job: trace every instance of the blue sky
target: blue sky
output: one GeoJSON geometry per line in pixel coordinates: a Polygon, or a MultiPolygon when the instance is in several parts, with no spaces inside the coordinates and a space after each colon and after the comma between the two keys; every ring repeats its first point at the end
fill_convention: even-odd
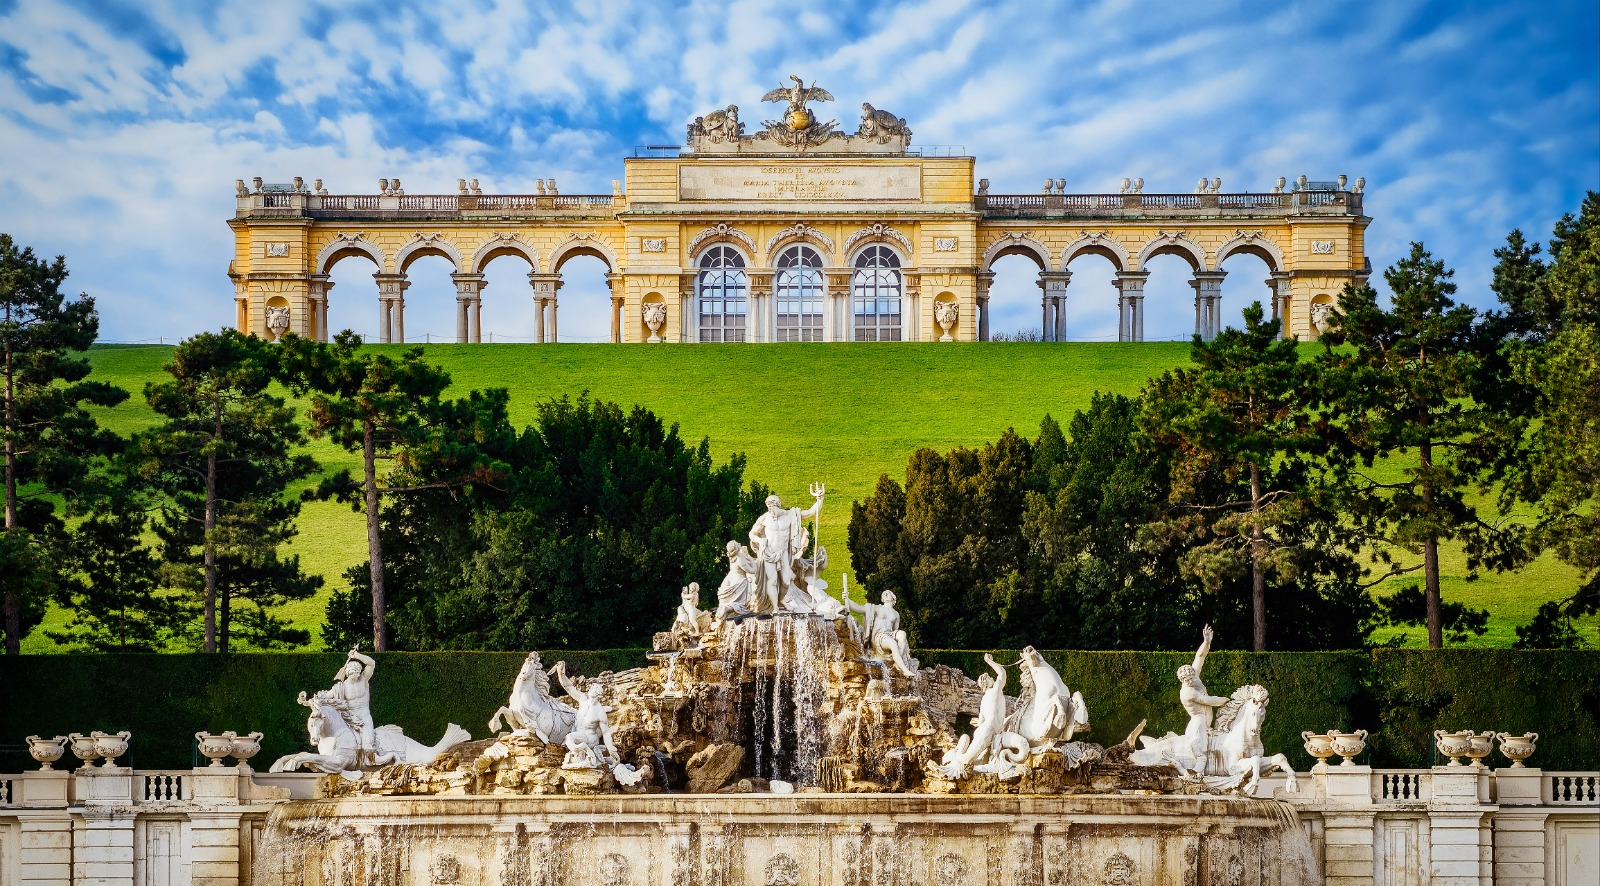
{"type": "MultiPolygon", "coordinates": [[[[607,193],[633,145],[678,142],[688,118],[733,102],[747,109],[792,72],[818,81],[850,109],[865,100],[908,119],[920,144],[965,146],[996,193],[1036,193],[1045,176],[1065,178],[1070,192],[1112,192],[1124,176],[1145,178],[1147,192],[1190,192],[1199,176],[1222,177],[1225,190],[1267,190],[1277,177],[1367,177],[1368,252],[1380,270],[1420,239],[1458,270],[1462,300],[1487,306],[1492,251],[1515,226],[1540,239],[1600,181],[1600,19],[1594,1],[1523,3],[968,2],[964,0],[857,3],[688,2],[455,3],[133,2],[129,0],[0,0],[0,227],[45,255],[66,254],[74,286],[98,297],[104,340],[170,339],[232,322],[229,218],[234,178],[322,178],[333,193],[374,193],[378,177],[400,177],[409,193],[452,193],[457,177],[478,177],[487,192],[530,193],[534,179],[556,177],[563,193],[607,193]]],[[[1070,335],[1090,340],[1114,335],[1116,311],[1108,267],[1076,263],[1069,298],[1070,335]]],[[[415,264],[406,320],[409,337],[453,336],[453,292],[440,259],[415,264]]],[[[1184,337],[1194,324],[1185,272],[1176,261],[1154,264],[1146,328],[1151,338],[1184,337]]],[[[598,340],[607,336],[601,268],[574,265],[562,299],[562,338],[598,340]]],[[[485,330],[505,339],[532,335],[526,283],[508,261],[494,264],[485,294],[485,330]]],[[[336,269],[331,318],[337,326],[376,329],[375,289],[369,273],[348,262],[336,269]]],[[[1038,324],[1038,295],[1023,259],[1009,259],[996,283],[995,329],[1038,324]]],[[[1265,293],[1265,269],[1230,263],[1225,316],[1265,293]]]]}

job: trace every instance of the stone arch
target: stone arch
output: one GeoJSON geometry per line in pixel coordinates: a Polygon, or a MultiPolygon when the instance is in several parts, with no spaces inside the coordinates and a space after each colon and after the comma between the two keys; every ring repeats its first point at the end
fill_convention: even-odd
{"type": "Polygon", "coordinates": [[[1060,261],[1060,269],[1067,270],[1074,259],[1082,255],[1099,255],[1109,260],[1118,272],[1129,270],[1131,260],[1126,248],[1119,240],[1108,235],[1107,231],[1083,232],[1063,249],[1060,261]]]}
{"type": "Polygon", "coordinates": [[[830,266],[836,261],[836,247],[831,237],[814,227],[809,226],[802,222],[796,223],[775,233],[766,244],[767,261],[769,265],[774,264],[780,250],[794,242],[805,242],[818,250],[822,256],[824,264],[830,266]]]}
{"type": "Polygon", "coordinates": [[[702,230],[689,240],[687,247],[691,266],[697,266],[702,255],[711,245],[720,244],[730,245],[743,254],[748,266],[753,264],[757,249],[756,241],[747,233],[726,223],[722,223],[702,230]]]}
{"type": "Polygon", "coordinates": [[[559,273],[561,267],[569,258],[579,255],[587,255],[599,258],[606,264],[608,273],[616,273],[618,269],[617,255],[614,249],[594,233],[572,234],[558,244],[551,250],[547,259],[547,268],[549,273],[559,273]]]}
{"type": "Polygon", "coordinates": [[[1171,254],[1179,255],[1189,262],[1194,272],[1207,270],[1206,254],[1204,248],[1188,237],[1184,231],[1159,231],[1158,236],[1145,244],[1138,257],[1138,269],[1142,270],[1146,262],[1158,255],[1171,254]]]}
{"type": "Polygon", "coordinates": [[[528,262],[531,271],[537,271],[539,267],[539,259],[537,251],[514,234],[497,234],[494,238],[484,243],[474,252],[469,265],[471,273],[482,274],[487,264],[495,258],[505,255],[518,255],[528,262]]]}
{"type": "Polygon", "coordinates": [[[1213,270],[1219,270],[1226,259],[1233,254],[1238,253],[1250,254],[1262,259],[1274,273],[1284,271],[1284,255],[1275,242],[1263,236],[1260,230],[1247,231],[1237,230],[1235,235],[1218,248],[1215,255],[1213,270]]]}
{"type": "Polygon", "coordinates": [[[379,273],[386,271],[386,256],[380,248],[359,234],[354,235],[342,233],[320,251],[315,262],[315,274],[326,275],[339,260],[356,255],[364,255],[374,263],[379,273]]]}
{"type": "Polygon", "coordinates": [[[887,245],[900,255],[903,267],[912,263],[913,250],[911,242],[903,233],[886,224],[874,224],[854,232],[845,239],[843,250],[843,264],[852,267],[858,253],[870,245],[887,245]]]}
{"type": "Polygon", "coordinates": [[[427,255],[436,255],[444,257],[453,263],[454,273],[466,273],[466,267],[460,252],[455,245],[438,233],[429,234],[417,233],[412,240],[400,248],[396,253],[394,259],[394,272],[404,274],[409,264],[417,258],[427,255]]]}
{"type": "Polygon", "coordinates": [[[981,266],[983,271],[991,273],[993,263],[1000,258],[1014,254],[1029,255],[1039,264],[1041,272],[1047,272],[1055,270],[1051,251],[1041,242],[1026,232],[1012,232],[1003,234],[990,245],[984,253],[981,266]]]}

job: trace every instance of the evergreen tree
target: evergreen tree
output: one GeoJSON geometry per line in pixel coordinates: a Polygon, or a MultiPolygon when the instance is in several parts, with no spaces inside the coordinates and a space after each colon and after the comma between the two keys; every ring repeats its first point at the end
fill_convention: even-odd
{"type": "Polygon", "coordinates": [[[76,650],[98,652],[164,652],[193,616],[193,606],[160,586],[160,562],[142,539],[149,520],[138,508],[112,508],[84,519],[73,531],[70,565],[75,575],[57,590],[58,603],[73,613],[71,619],[62,629],[47,631],[47,635],[58,643],[76,650]]]}
{"type": "MultiPolygon", "coordinates": [[[[157,496],[163,519],[159,529],[165,559],[177,567],[168,580],[182,586],[181,569],[192,568],[201,599],[203,646],[205,652],[229,651],[232,635],[232,604],[238,596],[257,604],[256,609],[313,594],[319,582],[299,574],[298,559],[280,560],[275,551],[292,536],[299,503],[285,500],[286,486],[313,473],[315,461],[294,451],[305,438],[285,400],[270,391],[280,357],[274,344],[227,328],[219,333],[203,333],[181,343],[164,369],[173,381],[145,385],[146,400],[167,422],[134,438],[129,464],[157,496]]],[[[269,631],[251,638],[273,642],[297,638],[269,631]]],[[[270,629],[274,622],[252,613],[252,624],[270,629]]]]}
{"type": "MultiPolygon", "coordinates": [[[[504,415],[504,391],[467,401],[446,401],[458,414],[441,425],[476,441],[481,457],[497,464],[494,480],[451,488],[430,488],[394,498],[384,510],[382,526],[394,646],[409,649],[513,649],[646,644],[689,581],[700,583],[705,604],[727,570],[725,542],[742,537],[761,510],[767,491],[757,483],[743,489],[743,458],[715,465],[707,441],[692,447],[650,411],[580,398],[540,404],[536,426],[514,435],[504,415]]],[[[366,576],[351,571],[352,589],[330,602],[328,642],[358,635],[363,617],[357,596],[366,576]]],[[[452,472],[416,456],[403,479],[419,485],[452,472]]]]}
{"type": "Polygon", "coordinates": [[[1444,645],[1444,624],[1440,593],[1439,544],[1449,539],[1464,542],[1472,572],[1486,564],[1500,568],[1520,560],[1517,536],[1485,522],[1466,496],[1514,434],[1505,428],[1505,414],[1469,397],[1490,343],[1475,325],[1477,311],[1454,301],[1453,273],[1416,242],[1410,253],[1383,274],[1392,292],[1392,307],[1382,308],[1372,287],[1347,285],[1321,339],[1326,348],[1319,359],[1327,463],[1341,510],[1366,543],[1378,546],[1375,556],[1395,574],[1421,569],[1429,643],[1434,649],[1444,645]],[[1419,566],[1395,565],[1389,547],[1422,556],[1419,566]]]}
{"type": "Polygon", "coordinates": [[[1564,601],[1551,603],[1528,628],[1527,643],[1566,643],[1572,616],[1600,612],[1600,483],[1600,193],[1589,192],[1577,216],[1567,215],[1556,225],[1550,248],[1551,263],[1526,269],[1515,288],[1500,284],[1520,264],[1513,248],[1521,236],[1513,231],[1509,249],[1497,252],[1496,291],[1510,318],[1532,312],[1538,320],[1524,324],[1533,331],[1503,348],[1514,395],[1501,400],[1518,402],[1520,411],[1538,419],[1530,424],[1523,447],[1503,471],[1501,509],[1508,512],[1521,503],[1534,505],[1538,515],[1533,542],[1580,569],[1584,577],[1577,591],[1564,601]],[[1520,309],[1526,303],[1540,306],[1537,313],[1520,309]]]}
{"type": "Polygon", "coordinates": [[[1226,328],[1210,343],[1195,337],[1191,355],[1196,367],[1171,370],[1154,381],[1147,390],[1144,429],[1154,443],[1172,448],[1172,502],[1175,515],[1162,531],[1194,537],[1199,543],[1187,551],[1182,564],[1213,590],[1242,569],[1250,574],[1253,649],[1263,652],[1267,646],[1267,586],[1269,578],[1293,575],[1302,539],[1293,539],[1283,528],[1305,522],[1311,505],[1309,492],[1298,481],[1304,474],[1297,456],[1309,442],[1307,400],[1310,376],[1299,363],[1296,340],[1279,338],[1279,323],[1265,320],[1259,301],[1244,309],[1245,329],[1226,328]],[[1206,493],[1219,484],[1239,492],[1219,499],[1206,493]]]}
{"type": "MultiPolygon", "coordinates": [[[[346,329],[327,345],[291,336],[284,337],[285,377],[291,385],[310,394],[310,432],[317,438],[326,437],[348,451],[361,453],[363,474],[358,482],[347,470],[323,479],[313,496],[340,500],[365,513],[369,556],[367,583],[370,591],[372,640],[375,652],[390,649],[385,551],[382,539],[382,497],[449,489],[492,479],[499,467],[484,455],[474,436],[484,399],[476,393],[449,406],[439,398],[450,382],[447,372],[424,361],[420,347],[406,350],[398,359],[362,349],[360,337],[346,329]],[[394,461],[394,469],[379,473],[378,461],[394,461]]],[[[492,395],[504,400],[504,391],[492,395]]],[[[337,605],[349,609],[348,600],[337,605]]]]}
{"type": "Polygon", "coordinates": [[[3,386],[0,390],[0,431],[4,447],[4,528],[7,540],[4,574],[0,576],[0,626],[7,654],[19,654],[22,636],[41,618],[50,590],[58,585],[62,550],[51,541],[63,539],[50,496],[85,497],[92,459],[114,452],[120,441],[99,428],[86,407],[115,405],[128,397],[126,392],[107,384],[86,380],[91,366],[82,355],[97,337],[98,321],[93,299],[85,295],[69,302],[60,290],[68,274],[62,256],[51,262],[36,258],[30,248],[19,248],[9,235],[0,234],[0,356],[3,386]]]}

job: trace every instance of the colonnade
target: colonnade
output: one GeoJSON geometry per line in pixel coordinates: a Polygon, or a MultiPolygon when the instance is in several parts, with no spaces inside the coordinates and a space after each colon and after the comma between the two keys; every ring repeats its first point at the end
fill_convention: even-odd
{"type": "MultiPolygon", "coordinates": [[[[1118,342],[1144,342],[1144,290],[1151,272],[1118,270],[1112,282],[1118,293],[1118,342]]],[[[1188,283],[1195,293],[1195,334],[1210,342],[1222,329],[1221,310],[1222,284],[1228,272],[1196,270],[1188,283]]],[[[1059,342],[1068,340],[1065,313],[1068,286],[1072,277],[1071,271],[1041,271],[1036,282],[1042,292],[1042,337],[1044,341],[1059,342]]],[[[1290,274],[1274,270],[1265,282],[1268,288],[1271,317],[1276,322],[1287,312],[1290,299],[1290,274]]],[[[989,290],[994,276],[992,270],[981,273],[979,293],[980,340],[989,340],[988,317],[989,290]]]]}
{"type": "MultiPolygon", "coordinates": [[[[378,342],[383,343],[405,343],[405,293],[411,284],[406,274],[377,272],[373,276],[378,288],[379,314],[378,342]]],[[[486,284],[485,275],[480,273],[452,273],[450,277],[456,289],[456,343],[481,343],[482,291],[486,284]]],[[[563,284],[559,273],[528,272],[535,308],[535,343],[553,343],[558,339],[558,306],[556,294],[563,284]]],[[[329,294],[335,284],[327,273],[311,275],[308,296],[310,316],[307,324],[313,338],[320,341],[330,341],[328,317],[329,294]]],[[[620,332],[619,297],[613,296],[612,341],[618,341],[620,332]]],[[[614,284],[622,278],[608,274],[607,279],[614,284]]]]}

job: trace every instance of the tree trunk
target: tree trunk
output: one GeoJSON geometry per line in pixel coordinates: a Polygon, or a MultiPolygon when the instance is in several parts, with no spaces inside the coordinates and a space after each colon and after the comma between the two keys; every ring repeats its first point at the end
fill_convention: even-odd
{"type": "MultiPolygon", "coordinates": [[[[1438,535],[1431,531],[1423,543],[1424,563],[1424,582],[1428,639],[1430,648],[1439,649],[1443,647],[1442,610],[1438,559],[1438,535]]],[[[1429,520],[1433,517],[1432,508],[1434,493],[1431,483],[1424,482],[1419,488],[1425,511],[1429,520]]],[[[1431,442],[1424,441],[1419,448],[1419,460],[1424,476],[1428,476],[1428,472],[1432,465],[1431,442]]]]}
{"type": "Polygon", "coordinates": [[[213,452],[207,458],[206,490],[205,494],[203,550],[203,567],[204,589],[203,595],[204,615],[204,653],[217,652],[216,571],[214,541],[213,537],[216,523],[216,497],[217,455],[213,452]]]}
{"type": "MultiPolygon", "coordinates": [[[[1262,566],[1265,544],[1264,532],[1257,521],[1252,528],[1251,554],[1252,586],[1253,651],[1261,652],[1266,650],[1265,577],[1262,566]]],[[[1262,481],[1259,467],[1251,464],[1252,513],[1259,517],[1260,505],[1262,497],[1262,481]]]]}
{"type": "Polygon", "coordinates": [[[369,562],[372,598],[373,649],[378,652],[387,651],[386,632],[384,570],[379,532],[379,492],[376,479],[375,458],[374,423],[369,420],[364,422],[364,433],[363,444],[365,505],[369,552],[369,562]]]}
{"type": "Polygon", "coordinates": [[[230,609],[230,594],[225,592],[219,592],[217,599],[218,619],[218,651],[225,653],[230,651],[231,616],[230,609]]]}
{"type": "MultiPolygon", "coordinates": [[[[15,427],[14,372],[11,349],[7,348],[5,358],[4,448],[5,452],[4,477],[4,528],[7,533],[14,531],[17,526],[16,481],[16,460],[15,443],[12,433],[15,427]]],[[[21,603],[19,595],[13,591],[8,591],[0,605],[6,639],[6,655],[20,655],[21,617],[21,603]]],[[[6,311],[7,323],[10,318],[9,305],[6,311]]]]}
{"type": "Polygon", "coordinates": [[[218,459],[216,448],[222,434],[222,407],[220,397],[214,403],[214,425],[210,451],[207,456],[207,465],[203,530],[204,628],[204,652],[213,653],[217,651],[216,568],[214,532],[216,524],[216,491],[218,459]]]}

